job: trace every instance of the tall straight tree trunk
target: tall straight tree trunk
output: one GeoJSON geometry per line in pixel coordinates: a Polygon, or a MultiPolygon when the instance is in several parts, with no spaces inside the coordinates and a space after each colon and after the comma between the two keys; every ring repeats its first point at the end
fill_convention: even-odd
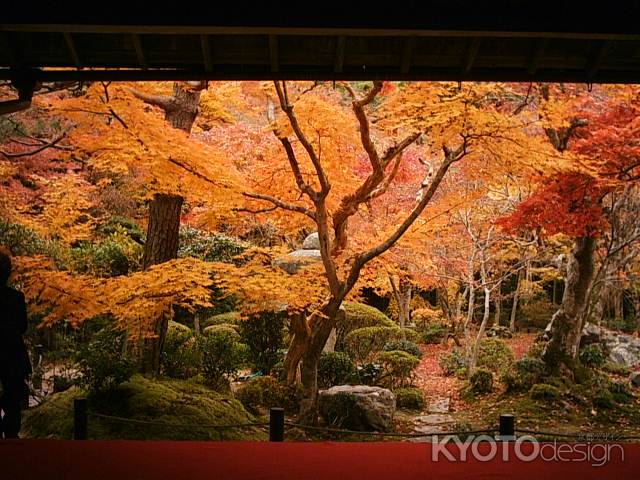
{"type": "Polygon", "coordinates": [[[569,256],[566,277],[566,284],[560,308],[553,316],[551,324],[551,339],[547,344],[543,353],[543,360],[552,371],[572,376],[575,367],[588,299],[588,295],[594,275],[594,256],[596,241],[594,237],[578,237],[574,242],[574,246],[569,256]]]}
{"type": "Polygon", "coordinates": [[[498,326],[500,325],[501,309],[501,292],[502,280],[499,280],[498,285],[497,283],[496,290],[497,294],[495,299],[494,301],[495,307],[495,311],[494,324],[498,326]]]}
{"type": "Polygon", "coordinates": [[[486,286],[484,289],[484,308],[483,319],[481,323],[474,342],[470,352],[468,375],[471,376],[475,372],[477,365],[477,361],[479,350],[490,316],[490,290],[486,286]]]}
{"type": "Polygon", "coordinates": [[[518,305],[521,286],[521,284],[524,278],[524,270],[521,268],[518,273],[516,284],[516,288],[514,292],[512,306],[510,316],[510,320],[509,327],[512,332],[515,332],[516,327],[515,326],[518,305]]]}
{"type": "Polygon", "coordinates": [[[400,280],[400,300],[398,304],[399,306],[399,324],[401,328],[405,328],[409,324],[410,320],[410,307],[412,295],[412,285],[404,278],[400,280]]]}
{"type": "MultiPolygon", "coordinates": [[[[156,194],[150,205],[150,215],[144,252],[143,265],[144,269],[176,258],[178,250],[178,239],[180,220],[180,215],[183,202],[183,197],[175,195],[156,194]]],[[[142,340],[140,351],[140,368],[143,373],[159,373],[160,358],[166,337],[168,322],[171,315],[170,309],[153,321],[153,337],[142,340]]]]}

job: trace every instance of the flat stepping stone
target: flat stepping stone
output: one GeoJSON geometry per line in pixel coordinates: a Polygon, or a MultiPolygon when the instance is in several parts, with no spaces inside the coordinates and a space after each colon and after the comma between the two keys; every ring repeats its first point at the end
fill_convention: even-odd
{"type": "Polygon", "coordinates": [[[450,415],[444,414],[430,414],[417,417],[414,420],[414,424],[427,426],[447,424],[455,422],[454,418],[450,415]]]}
{"type": "Polygon", "coordinates": [[[448,413],[450,408],[450,398],[441,398],[433,401],[429,403],[427,410],[430,413],[438,413],[436,414],[448,413]]]}

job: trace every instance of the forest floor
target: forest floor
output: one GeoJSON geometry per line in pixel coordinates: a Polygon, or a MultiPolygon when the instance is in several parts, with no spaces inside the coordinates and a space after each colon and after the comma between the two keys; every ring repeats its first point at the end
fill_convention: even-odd
{"type": "MultiPolygon", "coordinates": [[[[398,411],[396,419],[398,431],[409,432],[443,431],[491,428],[497,426],[500,414],[507,413],[516,415],[516,429],[568,434],[607,434],[609,439],[621,436],[637,436],[640,440],[640,395],[637,391],[628,402],[608,409],[598,409],[589,404],[570,401],[564,398],[554,401],[535,401],[527,394],[506,393],[504,387],[496,380],[494,392],[466,401],[461,395],[465,381],[454,376],[445,376],[439,364],[439,357],[454,348],[454,344],[422,345],[424,355],[416,373],[415,385],[424,391],[428,406],[421,412],[398,411]],[[446,404],[448,398],[449,411],[429,408],[435,404],[446,404]]],[[[520,333],[509,339],[505,339],[516,359],[522,358],[534,342],[535,334],[520,333]]],[[[610,375],[612,380],[626,381],[627,377],[610,375]]],[[[551,437],[537,435],[542,439],[551,437]]]]}

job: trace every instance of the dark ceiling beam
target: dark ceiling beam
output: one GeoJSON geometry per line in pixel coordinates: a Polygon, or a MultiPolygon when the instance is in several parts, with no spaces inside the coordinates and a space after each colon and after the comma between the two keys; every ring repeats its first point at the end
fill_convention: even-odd
{"type": "Polygon", "coordinates": [[[80,69],[84,67],[81,62],[73,39],[71,33],[65,32],[64,31],[63,35],[71,58],[75,66],[80,69]]]}
{"type": "Polygon", "coordinates": [[[143,70],[146,70],[148,67],[141,42],[140,36],[134,32],[131,36],[133,45],[135,50],[138,63],[143,70]]]}
{"type": "Polygon", "coordinates": [[[211,57],[210,40],[209,36],[205,35],[200,35],[201,48],[203,60],[205,71],[209,72],[213,70],[212,60],[211,57]]]}
{"type": "Polygon", "coordinates": [[[268,35],[269,51],[269,59],[271,71],[275,73],[280,71],[280,67],[279,62],[278,39],[276,35],[268,35]]]}
{"type": "Polygon", "coordinates": [[[594,52],[592,56],[589,60],[587,67],[587,74],[588,78],[592,78],[596,75],[602,64],[607,55],[610,48],[610,42],[606,41],[600,41],[596,47],[594,52]]]}
{"type": "Polygon", "coordinates": [[[403,43],[403,48],[402,52],[400,70],[401,74],[407,74],[410,70],[413,52],[413,46],[415,41],[415,37],[406,37],[403,43]]]}
{"type": "MultiPolygon", "coordinates": [[[[365,70],[353,67],[345,68],[338,74],[330,68],[311,65],[291,71],[271,72],[269,66],[255,66],[249,69],[245,64],[237,66],[217,66],[215,71],[209,72],[202,70],[170,69],[78,70],[37,70],[32,73],[34,78],[39,81],[155,81],[220,80],[268,80],[272,79],[293,80],[376,80],[469,81],[560,82],[583,83],[640,83],[640,69],[624,71],[599,69],[592,77],[588,77],[584,69],[559,70],[539,69],[533,77],[523,68],[473,68],[469,75],[462,75],[460,68],[426,68],[414,65],[407,74],[402,75],[397,67],[374,68],[370,66],[365,70]]],[[[12,71],[6,68],[0,70],[0,80],[12,78],[12,71]]]]}
{"type": "Polygon", "coordinates": [[[529,61],[527,70],[530,75],[534,75],[538,69],[540,61],[549,42],[549,39],[545,38],[537,40],[535,48],[533,53],[529,61]]]}
{"type": "Polygon", "coordinates": [[[342,73],[343,69],[344,59],[346,40],[346,36],[339,36],[336,40],[336,49],[334,63],[334,73],[342,73]]]}
{"type": "Polygon", "coordinates": [[[470,40],[465,57],[464,62],[462,69],[463,75],[467,75],[471,70],[471,69],[479,51],[482,40],[481,38],[474,38],[470,40]]]}
{"type": "Polygon", "coordinates": [[[35,32],[90,33],[115,34],[130,33],[144,34],[211,35],[274,35],[349,36],[369,36],[460,37],[505,38],[548,38],[590,40],[640,40],[640,33],[541,31],[473,30],[421,29],[368,28],[298,27],[261,27],[197,26],[184,26],[118,25],[34,24],[0,24],[0,31],[35,32]]]}

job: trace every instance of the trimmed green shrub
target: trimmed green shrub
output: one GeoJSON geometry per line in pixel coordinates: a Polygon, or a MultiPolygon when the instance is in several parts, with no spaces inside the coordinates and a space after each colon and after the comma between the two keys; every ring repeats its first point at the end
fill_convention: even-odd
{"type": "Polygon", "coordinates": [[[345,310],[345,318],[337,326],[336,350],[344,350],[346,337],[349,333],[355,330],[368,327],[397,327],[397,324],[382,312],[375,308],[361,303],[353,302],[343,302],[343,306],[345,310]]]}
{"type": "Polygon", "coordinates": [[[186,379],[191,377],[197,375],[200,369],[200,357],[196,342],[192,331],[186,326],[170,320],[161,359],[161,373],[168,377],[180,379],[186,379]]]}
{"type": "Polygon", "coordinates": [[[215,389],[221,389],[228,386],[228,377],[236,373],[243,364],[246,358],[247,350],[246,345],[237,343],[233,335],[228,332],[212,332],[212,333],[198,337],[198,349],[200,353],[202,362],[202,373],[207,384],[215,389]]]}
{"type": "Polygon", "coordinates": [[[79,366],[82,376],[79,380],[79,384],[88,389],[91,395],[97,395],[113,389],[130,378],[135,373],[135,364],[125,353],[125,343],[126,337],[124,332],[108,327],[96,333],[91,341],[81,346],[77,356],[79,366]]]}
{"type": "Polygon", "coordinates": [[[555,386],[547,384],[541,383],[537,383],[532,386],[529,392],[530,397],[535,400],[548,401],[552,401],[560,398],[561,394],[560,390],[555,386]]]}
{"type": "Polygon", "coordinates": [[[276,364],[280,359],[279,350],[285,348],[285,340],[287,317],[286,312],[261,312],[260,314],[252,315],[240,322],[239,326],[241,340],[248,346],[248,359],[255,369],[265,374],[270,374],[276,364]]]}
{"type": "Polygon", "coordinates": [[[211,234],[205,231],[196,229],[191,227],[181,227],[179,233],[179,244],[178,257],[192,257],[201,259],[207,261],[216,261],[232,263],[234,258],[246,250],[246,244],[238,239],[221,234],[211,234]]]}
{"type": "Polygon", "coordinates": [[[601,346],[596,343],[585,345],[579,353],[579,358],[582,364],[589,367],[598,368],[603,366],[606,358],[601,346]]]}
{"type": "Polygon", "coordinates": [[[447,334],[449,329],[447,325],[443,323],[431,323],[426,325],[421,329],[420,334],[420,338],[423,343],[430,344],[437,344],[442,342],[447,334]]]}
{"type": "Polygon", "coordinates": [[[413,370],[418,366],[420,359],[404,351],[395,350],[382,352],[378,354],[377,358],[383,369],[383,373],[379,380],[384,382],[393,387],[398,386],[402,387],[409,383],[411,379],[413,370]]]}
{"type": "Polygon", "coordinates": [[[208,335],[221,332],[225,332],[232,336],[235,342],[240,342],[241,338],[240,334],[238,332],[238,326],[231,324],[216,324],[218,325],[213,325],[206,327],[203,331],[203,335],[208,335]]]}
{"type": "Polygon", "coordinates": [[[241,319],[240,313],[235,311],[228,312],[214,315],[205,320],[201,322],[201,328],[205,328],[212,325],[227,324],[232,324],[237,325],[240,323],[241,319]]]}
{"type": "Polygon", "coordinates": [[[330,388],[331,386],[345,384],[349,382],[353,377],[356,371],[356,367],[349,355],[343,352],[326,352],[321,355],[318,366],[318,384],[320,388],[330,388]]]}
{"type": "Polygon", "coordinates": [[[422,358],[422,352],[417,344],[408,340],[396,340],[388,342],[383,346],[385,351],[399,350],[404,351],[418,358],[422,358]]]}
{"type": "Polygon", "coordinates": [[[357,362],[364,362],[372,354],[381,351],[388,342],[396,340],[407,340],[414,341],[418,335],[413,330],[407,329],[402,329],[395,326],[393,327],[369,327],[361,328],[351,331],[345,338],[344,343],[345,347],[344,350],[354,358],[357,362]]]}
{"type": "Polygon", "coordinates": [[[456,375],[457,371],[463,368],[466,370],[466,362],[465,355],[463,350],[459,348],[453,348],[450,352],[441,354],[439,358],[439,364],[443,372],[447,376],[451,376],[456,375]]]}
{"type": "Polygon", "coordinates": [[[493,374],[490,370],[482,368],[478,368],[469,378],[469,387],[474,394],[483,394],[490,393],[493,389],[493,374]]]}
{"type": "Polygon", "coordinates": [[[507,344],[502,340],[498,338],[486,338],[481,341],[479,349],[477,363],[478,367],[481,367],[489,369],[493,371],[498,371],[509,366],[513,361],[513,354],[507,344]]]}
{"type": "Polygon", "coordinates": [[[422,410],[426,404],[424,393],[420,388],[401,388],[394,391],[396,398],[396,404],[397,408],[402,408],[412,410],[422,410]]]}
{"type": "Polygon", "coordinates": [[[378,385],[379,379],[383,372],[382,366],[378,363],[372,362],[370,363],[365,363],[357,366],[357,377],[359,381],[358,383],[365,385],[378,385]]]}
{"type": "Polygon", "coordinates": [[[285,411],[292,412],[297,411],[302,394],[302,388],[300,385],[292,386],[288,386],[278,382],[274,377],[268,376],[252,378],[247,384],[243,386],[235,393],[235,397],[251,412],[258,413],[260,408],[283,407],[285,411]]]}
{"type": "Polygon", "coordinates": [[[505,384],[508,392],[518,392],[527,391],[535,384],[542,383],[542,379],[546,376],[547,372],[545,363],[539,359],[526,357],[513,363],[509,368],[505,370],[501,377],[501,381],[505,384]]]}

